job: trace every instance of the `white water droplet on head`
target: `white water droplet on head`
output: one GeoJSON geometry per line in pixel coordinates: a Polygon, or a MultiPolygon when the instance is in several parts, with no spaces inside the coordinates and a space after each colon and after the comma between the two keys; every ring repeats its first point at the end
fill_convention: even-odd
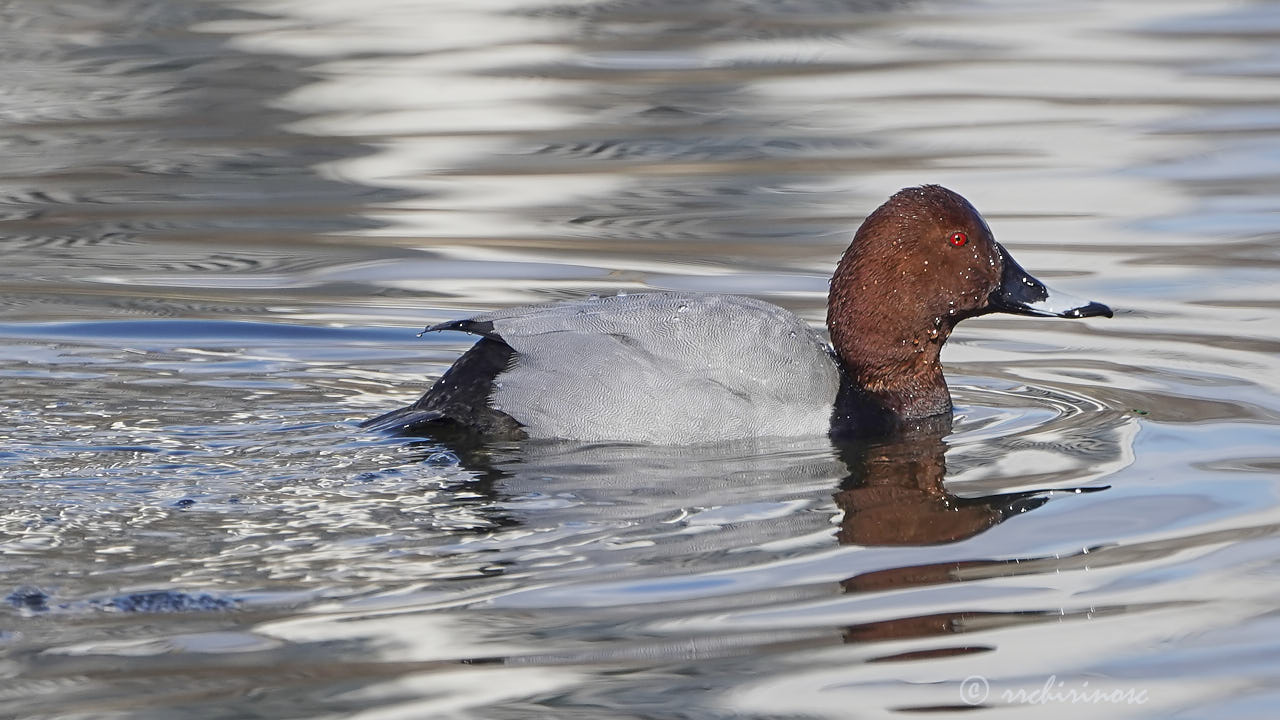
{"type": "Polygon", "coordinates": [[[689,307],[687,303],[682,303],[678,306],[677,311],[682,313],[688,311],[689,307]]]}
{"type": "Polygon", "coordinates": [[[789,332],[789,337],[793,339],[797,337],[797,332],[793,330],[789,332]]]}
{"type": "Polygon", "coordinates": [[[503,388],[503,383],[499,381],[494,383],[494,388],[499,390],[503,388]]]}

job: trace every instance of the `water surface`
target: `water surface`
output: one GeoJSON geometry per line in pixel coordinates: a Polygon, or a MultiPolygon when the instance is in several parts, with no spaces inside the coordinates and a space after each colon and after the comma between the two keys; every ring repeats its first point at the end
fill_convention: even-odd
{"type": "Polygon", "coordinates": [[[0,408],[1,714],[29,718],[575,718],[867,717],[949,713],[1253,718],[1274,715],[1280,509],[1280,5],[1270,2],[949,3],[919,2],[429,2],[74,0],[0,7],[7,89],[0,99],[0,408]],[[957,416],[897,440],[835,448],[826,438],[670,448],[540,442],[461,447],[365,434],[356,423],[414,398],[470,343],[465,337],[415,335],[424,324],[518,303],[649,289],[726,291],[760,297],[821,323],[829,274],[859,220],[898,187],[940,182],[972,199],[1022,264],[1053,285],[1113,305],[1117,317],[1073,322],[996,316],[963,323],[944,353],[957,416]]]}

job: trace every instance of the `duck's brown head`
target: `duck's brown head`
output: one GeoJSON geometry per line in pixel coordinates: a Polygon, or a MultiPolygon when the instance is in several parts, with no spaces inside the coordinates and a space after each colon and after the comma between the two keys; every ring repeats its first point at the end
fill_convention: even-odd
{"type": "Polygon", "coordinates": [[[1024,271],[995,239],[981,215],[961,196],[936,184],[900,190],[867,217],[841,259],[831,283],[827,320],[834,347],[852,381],[880,406],[901,418],[919,418],[950,411],[951,403],[939,361],[939,351],[957,322],[966,318],[995,312],[1076,318],[1113,315],[1108,307],[1053,291],[1024,271]]]}

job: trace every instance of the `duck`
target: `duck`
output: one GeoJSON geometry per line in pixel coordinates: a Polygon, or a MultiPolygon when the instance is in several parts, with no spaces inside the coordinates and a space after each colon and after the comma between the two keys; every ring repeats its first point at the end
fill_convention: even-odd
{"type": "Polygon", "coordinates": [[[830,283],[826,319],[829,342],[797,315],[760,299],[717,293],[655,291],[568,300],[501,309],[432,325],[422,332],[459,331],[479,338],[416,402],[361,423],[366,428],[403,435],[432,437],[444,432],[489,439],[549,439],[588,442],[678,445],[824,434],[843,439],[886,435],[923,419],[952,414],[952,403],[939,355],[957,322],[993,313],[1077,319],[1114,316],[1110,307],[1052,289],[1023,269],[994,237],[982,215],[962,196],[937,184],[901,189],[866,217],[838,262],[830,283]]]}

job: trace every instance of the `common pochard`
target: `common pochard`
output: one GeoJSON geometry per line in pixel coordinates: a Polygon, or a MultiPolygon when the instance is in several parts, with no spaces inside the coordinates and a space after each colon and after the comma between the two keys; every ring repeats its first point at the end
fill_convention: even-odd
{"type": "Polygon", "coordinates": [[[880,434],[914,420],[951,412],[951,400],[940,362],[940,350],[958,321],[995,312],[1070,318],[1113,315],[1109,307],[1052,290],[1023,270],[995,239],[981,215],[962,196],[934,184],[900,190],[865,219],[839,263],[830,284],[827,319],[831,345],[795,314],[761,300],[724,294],[651,292],[524,306],[488,312],[427,327],[426,331],[455,330],[481,336],[416,403],[365,422],[365,426],[414,436],[459,429],[483,436],[683,444],[773,436],[880,434]]]}

